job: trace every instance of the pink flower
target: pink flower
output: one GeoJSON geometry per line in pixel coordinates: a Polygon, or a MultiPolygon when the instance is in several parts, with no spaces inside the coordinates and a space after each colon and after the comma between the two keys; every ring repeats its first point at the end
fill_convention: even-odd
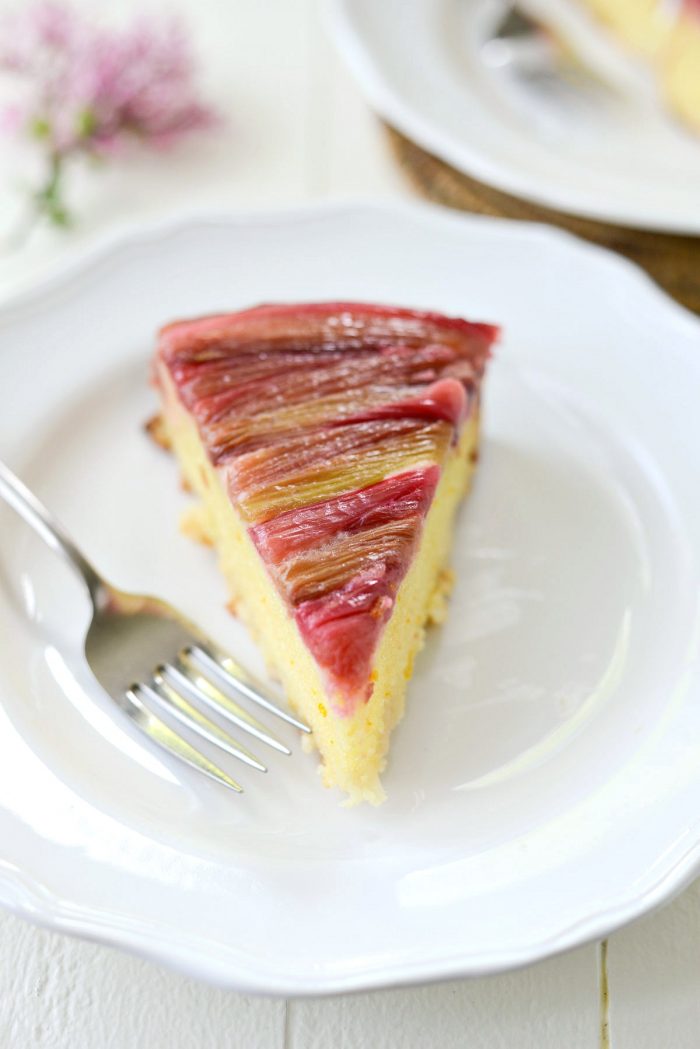
{"type": "MultiPolygon", "coordinates": [[[[86,15],[57,0],[37,0],[0,22],[0,70],[14,75],[19,95],[5,112],[4,125],[24,131],[43,145],[51,161],[53,184],[65,158],[80,152],[106,156],[119,149],[130,138],[159,149],[173,145],[190,132],[212,127],[217,121],[211,109],[198,100],[194,84],[194,65],[185,28],[175,19],[157,21],[143,16],[126,29],[106,29],[92,23],[86,15]]],[[[56,194],[55,185],[48,193],[56,194]]]]}

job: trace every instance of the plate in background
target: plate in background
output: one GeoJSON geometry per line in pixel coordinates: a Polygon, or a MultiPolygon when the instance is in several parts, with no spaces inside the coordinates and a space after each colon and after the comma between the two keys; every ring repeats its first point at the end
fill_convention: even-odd
{"type": "Polygon", "coordinates": [[[602,30],[598,31],[570,0],[525,0],[524,5],[574,40],[587,66],[609,87],[591,102],[533,86],[483,63],[482,46],[499,23],[506,4],[501,0],[372,0],[332,0],[328,8],[331,33],[371,105],[403,134],[463,172],[503,191],[551,208],[610,223],[678,233],[700,234],[700,136],[693,136],[667,111],[649,74],[602,30]]]}
{"type": "Polygon", "coordinates": [[[229,987],[280,994],[323,993],[489,972],[523,964],[604,933],[665,899],[696,873],[700,849],[700,692],[698,610],[700,503],[697,474],[700,325],[625,261],[546,227],[455,215],[429,206],[357,204],[184,221],[117,239],[0,311],[0,388],[8,392],[0,418],[0,453],[57,513],[98,568],[127,589],[159,592],[261,673],[255,647],[224,609],[224,587],[211,553],[179,534],[176,517],[186,504],[173,462],[141,430],[155,403],[147,381],[155,328],[168,319],[263,301],[353,298],[405,303],[503,323],[505,333],[486,383],[483,453],[475,488],[460,517],[453,560],[459,576],[447,624],[431,634],[410,687],[408,711],[393,740],[385,806],[346,809],[318,783],[314,759],[296,750],[291,760],[272,754],[268,777],[237,767],[248,793],[238,797],[160,755],[104,698],[81,665],[79,637],[87,616],[80,585],[8,509],[0,509],[0,903],[48,926],[121,946],[229,987]]]}

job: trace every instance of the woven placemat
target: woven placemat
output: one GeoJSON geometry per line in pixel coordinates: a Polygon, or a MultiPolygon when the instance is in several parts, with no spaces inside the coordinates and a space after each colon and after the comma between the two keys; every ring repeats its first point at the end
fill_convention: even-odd
{"type": "Polygon", "coordinates": [[[469,177],[427,152],[388,125],[387,131],[394,154],[414,185],[428,198],[448,206],[482,214],[550,223],[591,241],[619,252],[643,267],[655,281],[679,302],[695,312],[700,313],[700,237],[685,236],[631,229],[580,218],[540,206],[502,192],[469,177]]]}

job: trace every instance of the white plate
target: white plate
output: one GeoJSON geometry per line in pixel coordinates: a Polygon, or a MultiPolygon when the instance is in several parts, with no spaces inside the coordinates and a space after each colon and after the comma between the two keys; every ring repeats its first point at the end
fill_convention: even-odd
{"type": "Polygon", "coordinates": [[[505,3],[501,0],[329,0],[330,26],[337,43],[371,105],[407,136],[469,175],[533,202],[579,215],[634,227],[700,234],[700,137],[689,134],[667,111],[649,74],[632,58],[625,55],[568,0],[526,0],[530,8],[559,27],[581,51],[585,61],[613,90],[602,104],[582,105],[548,92],[536,91],[505,71],[487,67],[481,57],[481,46],[492,34],[505,3]]]}
{"type": "Polygon", "coordinates": [[[696,871],[700,839],[700,682],[697,665],[700,496],[697,474],[700,326],[627,262],[547,228],[458,216],[432,208],[363,204],[237,218],[189,220],[115,242],[0,312],[0,450],[62,519],[96,565],[126,588],[151,590],[174,601],[248,662],[260,668],[252,643],[223,609],[224,589],[211,553],[180,536],[176,519],[187,498],[178,490],[175,464],[140,431],[155,402],[146,380],[154,330],[166,319],[268,300],[352,298],[412,304],[502,322],[505,332],[487,383],[483,455],[476,488],[460,519],[454,556],[459,578],[448,624],[433,634],[417,665],[406,718],[394,737],[385,806],[346,809],[317,780],[314,759],[301,753],[274,761],[267,779],[239,767],[247,794],[237,798],[151,750],[92,683],[79,659],[79,635],[87,614],[79,585],[7,509],[0,515],[0,901],[47,925],[120,945],[229,986],[284,994],[329,992],[491,971],[525,963],[606,932],[667,897],[696,871]]]}

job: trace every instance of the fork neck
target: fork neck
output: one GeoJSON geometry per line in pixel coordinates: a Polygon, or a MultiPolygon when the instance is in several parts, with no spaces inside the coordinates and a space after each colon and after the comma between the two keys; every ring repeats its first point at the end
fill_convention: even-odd
{"type": "Polygon", "coordinates": [[[98,606],[104,585],[99,575],[70,538],[59,523],[37,498],[4,463],[0,461],[0,495],[34,530],[50,548],[62,556],[75,570],[82,580],[94,607],[98,606]]]}

